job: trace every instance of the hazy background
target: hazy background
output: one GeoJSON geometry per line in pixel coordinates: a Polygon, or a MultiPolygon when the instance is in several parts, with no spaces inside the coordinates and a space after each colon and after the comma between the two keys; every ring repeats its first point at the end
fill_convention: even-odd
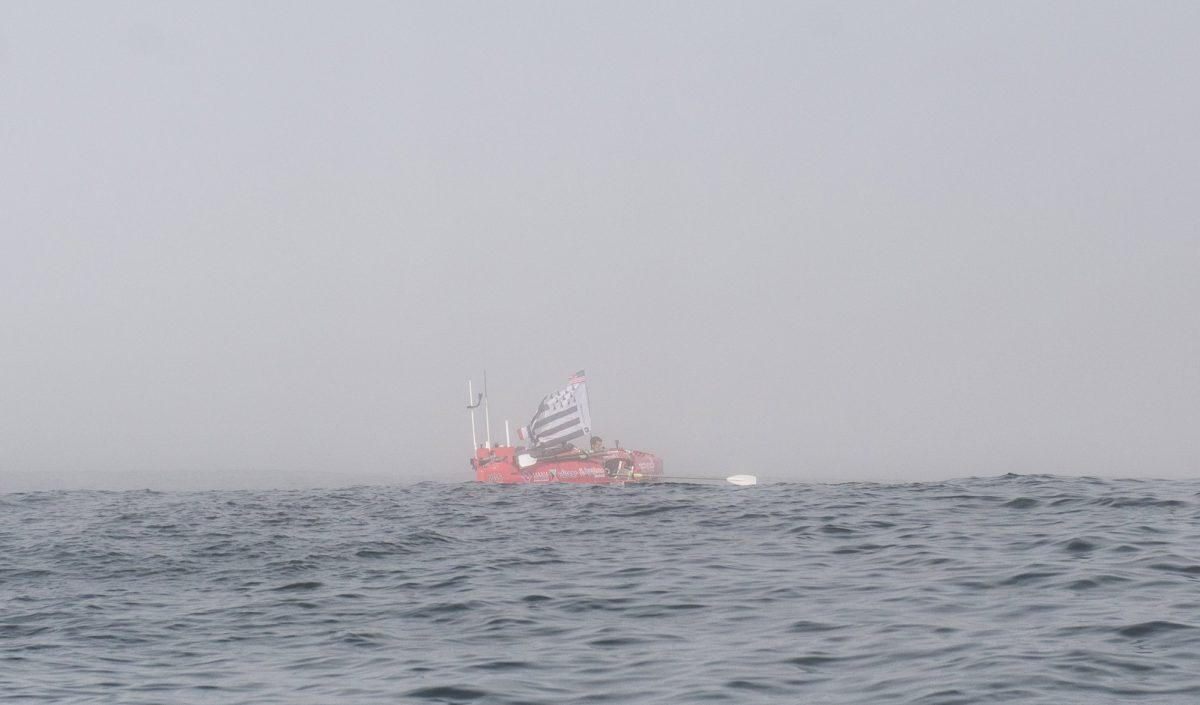
{"type": "Polygon", "coordinates": [[[766,479],[903,481],[1009,472],[1179,477],[1200,471],[1200,2],[566,3],[4,2],[0,15],[0,491],[40,487],[242,487],[470,479],[466,380],[488,371],[495,429],[527,422],[540,398],[580,367],[588,372],[596,432],[661,454],[676,474],[755,472],[766,479]]]}

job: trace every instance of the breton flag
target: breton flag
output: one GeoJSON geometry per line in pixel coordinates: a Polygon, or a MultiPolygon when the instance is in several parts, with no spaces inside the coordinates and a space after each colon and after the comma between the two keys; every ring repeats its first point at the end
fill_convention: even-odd
{"type": "Polygon", "coordinates": [[[529,425],[534,448],[560,445],[591,433],[591,423],[583,371],[573,376],[569,385],[546,396],[540,404],[537,412],[529,425]]]}

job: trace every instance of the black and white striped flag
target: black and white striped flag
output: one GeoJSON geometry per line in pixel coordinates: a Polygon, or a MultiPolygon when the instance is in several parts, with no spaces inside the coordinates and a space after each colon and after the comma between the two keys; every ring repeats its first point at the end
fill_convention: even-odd
{"type": "Polygon", "coordinates": [[[540,404],[537,412],[528,427],[535,447],[543,447],[559,445],[591,433],[591,423],[585,384],[582,371],[571,378],[571,384],[546,396],[540,404]]]}

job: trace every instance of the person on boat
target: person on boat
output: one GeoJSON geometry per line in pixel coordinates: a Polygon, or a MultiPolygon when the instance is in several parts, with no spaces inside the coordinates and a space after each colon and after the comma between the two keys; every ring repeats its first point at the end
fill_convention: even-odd
{"type": "MultiPolygon", "coordinates": [[[[617,458],[607,458],[603,462],[606,473],[611,477],[618,475],[623,469],[623,464],[621,460],[617,458]]],[[[592,456],[599,454],[605,453],[605,450],[602,437],[597,436],[593,436],[590,441],[590,451],[592,456]]]]}

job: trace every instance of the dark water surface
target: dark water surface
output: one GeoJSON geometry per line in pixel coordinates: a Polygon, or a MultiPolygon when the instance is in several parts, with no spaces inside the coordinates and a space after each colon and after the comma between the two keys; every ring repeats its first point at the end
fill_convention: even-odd
{"type": "Polygon", "coordinates": [[[60,492],[0,495],[0,699],[19,702],[224,703],[719,703],[1200,703],[1200,481],[1135,481],[1009,476],[925,484],[766,485],[747,488],[679,484],[630,488],[485,486],[471,483],[270,492],[60,492]]]}

